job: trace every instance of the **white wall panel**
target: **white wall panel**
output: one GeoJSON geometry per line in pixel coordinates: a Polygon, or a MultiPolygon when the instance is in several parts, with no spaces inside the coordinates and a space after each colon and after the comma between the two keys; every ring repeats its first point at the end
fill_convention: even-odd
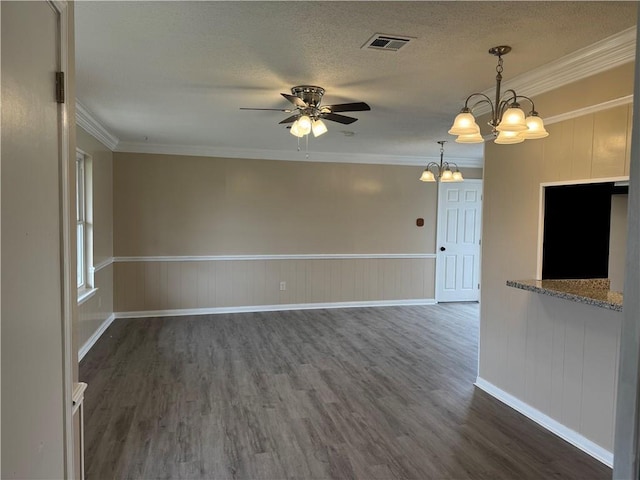
{"type": "MultiPolygon", "coordinates": [[[[609,157],[595,157],[594,144],[602,154],[602,146],[610,143],[604,136],[616,136],[616,142],[627,137],[628,107],[619,107],[605,112],[567,120],[549,126],[550,137],[513,146],[486,144],[484,189],[483,252],[479,376],[497,387],[610,452],[613,448],[613,429],[618,348],[622,313],[509,288],[505,284],[506,280],[536,278],[540,182],[574,180],[599,177],[601,171],[611,172],[609,157]],[[605,129],[602,119],[612,119],[605,129]]],[[[613,169],[622,172],[629,159],[620,160],[620,155],[616,154],[613,169]]],[[[625,145],[617,145],[617,152],[625,150],[625,145]]]]}
{"type": "Polygon", "coordinates": [[[419,299],[433,299],[435,258],[398,259],[394,258],[348,258],[342,259],[221,260],[181,261],[142,261],[118,262],[114,264],[116,290],[115,295],[115,311],[123,312],[267,305],[419,299]],[[280,291],[280,282],[286,282],[286,290],[280,291]]]}
{"type": "Polygon", "coordinates": [[[99,270],[95,273],[95,286],[97,290],[93,296],[78,306],[78,319],[76,335],[78,340],[78,345],[80,349],[110,316],[113,312],[113,266],[109,265],[99,270]]]}

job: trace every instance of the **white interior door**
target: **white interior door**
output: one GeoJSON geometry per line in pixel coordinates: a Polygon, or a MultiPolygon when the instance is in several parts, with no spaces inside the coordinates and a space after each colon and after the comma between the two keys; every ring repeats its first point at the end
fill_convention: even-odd
{"type": "Polygon", "coordinates": [[[470,301],[479,301],[480,240],[481,230],[482,196],[482,180],[466,180],[460,183],[440,183],[438,195],[436,286],[436,301],[441,302],[470,301]]]}

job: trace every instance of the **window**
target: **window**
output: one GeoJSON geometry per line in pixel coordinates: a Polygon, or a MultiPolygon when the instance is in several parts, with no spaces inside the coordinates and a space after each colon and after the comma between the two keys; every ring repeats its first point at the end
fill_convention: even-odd
{"type": "Polygon", "coordinates": [[[77,151],[76,158],[76,213],[77,225],[76,229],[77,241],[77,272],[78,304],[82,303],[87,300],[95,293],[92,263],[93,259],[92,248],[92,216],[92,167],[91,158],[80,151],[77,151]]]}
{"type": "Polygon", "coordinates": [[[78,152],[76,158],[76,207],[77,229],[77,286],[79,290],[87,287],[87,257],[86,252],[87,248],[86,235],[86,199],[85,176],[85,157],[82,153],[78,152]]]}

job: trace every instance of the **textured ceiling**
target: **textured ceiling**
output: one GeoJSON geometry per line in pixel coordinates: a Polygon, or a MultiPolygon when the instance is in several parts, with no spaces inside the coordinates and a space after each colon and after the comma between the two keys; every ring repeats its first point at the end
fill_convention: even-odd
{"type": "MultiPolygon", "coordinates": [[[[280,112],[240,111],[239,107],[288,108],[288,103],[279,94],[298,84],[320,85],[326,89],[324,104],[365,100],[373,110],[353,113],[360,120],[348,126],[326,121],[330,133],[308,142],[311,161],[315,152],[421,158],[438,156],[437,139],[454,140],[446,133],[466,94],[493,87],[496,61],[486,52],[490,46],[508,44],[514,49],[505,59],[505,79],[522,74],[636,24],[636,2],[370,2],[271,2],[217,2],[76,2],[76,59],[78,100],[121,142],[161,145],[216,148],[222,151],[240,150],[258,158],[297,150],[297,140],[278,122],[289,115],[280,112]],[[416,37],[397,53],[360,48],[375,32],[416,37]]],[[[478,160],[482,155],[482,145],[461,145],[448,143],[446,156],[478,160]]]]}

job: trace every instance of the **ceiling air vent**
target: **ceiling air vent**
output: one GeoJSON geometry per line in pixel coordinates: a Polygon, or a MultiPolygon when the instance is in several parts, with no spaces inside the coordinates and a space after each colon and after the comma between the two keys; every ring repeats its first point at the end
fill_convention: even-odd
{"type": "Polygon", "coordinates": [[[363,49],[367,48],[379,50],[393,51],[396,52],[408,43],[414,37],[409,37],[376,33],[362,46],[363,49]]]}

